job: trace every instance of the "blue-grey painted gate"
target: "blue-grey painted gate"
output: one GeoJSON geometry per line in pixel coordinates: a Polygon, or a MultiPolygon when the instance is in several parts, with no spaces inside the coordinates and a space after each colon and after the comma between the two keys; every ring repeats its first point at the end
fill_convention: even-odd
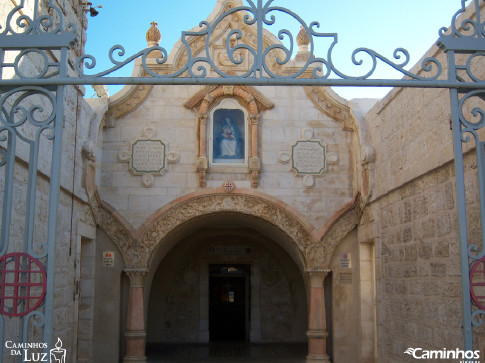
{"type": "MultiPolygon", "coordinates": [[[[471,300],[469,271],[485,254],[485,142],[479,140],[479,131],[485,124],[485,111],[479,107],[472,110],[475,122],[468,120],[463,107],[470,99],[485,99],[485,82],[474,73],[473,62],[485,54],[485,25],[480,16],[483,0],[457,0],[457,6],[462,6],[453,17],[451,28],[441,29],[438,43],[447,56],[447,63],[444,67],[435,57],[423,60],[420,75],[406,71],[410,57],[405,49],[397,48],[391,60],[368,48],[358,48],[351,54],[354,65],[361,65],[360,56],[365,53],[371,60],[370,70],[359,76],[352,76],[342,73],[333,61],[332,53],[338,41],[337,33],[320,33],[318,23],[307,23],[291,10],[275,5],[273,0],[246,0],[247,5],[229,9],[212,23],[202,22],[199,31],[182,32],[181,40],[188,53],[188,59],[181,68],[170,74],[159,75],[146,66],[149,52],[158,51],[163,55],[156,61],[161,65],[167,61],[167,51],[161,47],[148,48],[121,61],[115,60],[115,55],[124,57],[124,49],[117,44],[109,52],[112,68],[91,75],[84,73],[95,67],[95,59],[87,54],[78,58],[75,65],[76,72],[68,74],[68,57],[70,48],[77,39],[77,32],[73,24],[66,24],[61,10],[50,0],[47,8],[42,8],[37,0],[32,0],[32,15],[24,5],[28,0],[21,0],[20,4],[10,12],[0,36],[0,166],[4,171],[0,250],[0,285],[6,287],[0,296],[0,341],[5,341],[4,326],[6,316],[17,315],[8,319],[17,319],[25,342],[27,338],[27,326],[31,320],[44,331],[44,340],[51,346],[53,308],[56,236],[59,195],[62,135],[64,118],[65,90],[67,85],[131,84],[181,85],[190,84],[355,86],[380,86],[426,88],[446,88],[450,90],[456,174],[456,193],[458,210],[463,295],[465,350],[473,350],[473,325],[482,325],[481,317],[485,312],[471,300]],[[246,24],[257,28],[257,46],[227,42],[226,50],[230,60],[237,65],[242,61],[234,56],[236,51],[243,50],[250,54],[251,64],[248,71],[238,75],[229,74],[217,68],[208,51],[210,38],[221,19],[241,11],[246,24]],[[290,75],[274,74],[267,63],[269,52],[278,51],[277,63],[282,65],[290,61],[296,39],[288,29],[279,30],[277,36],[290,45],[276,44],[265,47],[263,43],[263,27],[273,26],[277,13],[287,13],[299,22],[308,36],[310,56],[301,69],[290,75]],[[473,139],[476,145],[480,194],[480,211],[482,240],[469,243],[467,231],[467,213],[462,146],[473,139]],[[46,244],[34,245],[35,206],[37,193],[38,155],[42,138],[49,141],[52,149],[48,211],[48,230],[46,244]],[[19,141],[29,148],[27,194],[23,242],[14,242],[11,234],[15,166],[19,141]],[[45,294],[40,305],[33,310],[26,290],[31,290],[23,279],[29,279],[27,271],[33,260],[41,262],[47,274],[45,294]],[[132,62],[137,58],[141,59],[147,77],[110,77],[112,72],[132,62]],[[400,71],[404,79],[376,79],[372,76],[378,64],[386,65],[400,71]],[[12,293],[4,266],[18,260],[17,296],[6,296],[12,293]],[[189,37],[206,37],[206,56],[194,56],[188,41],[189,37]],[[331,40],[325,57],[318,57],[314,52],[316,38],[331,40]],[[41,68],[25,70],[23,61],[32,56],[40,60],[41,68]],[[312,77],[298,78],[305,72],[311,70],[312,77]],[[217,77],[209,77],[209,69],[217,72],[217,77]],[[5,257],[11,252],[17,252],[16,256],[5,257]],[[19,305],[14,310],[12,302],[19,305]]],[[[242,30],[232,29],[226,38],[242,39],[242,30]]],[[[0,349],[0,362],[2,355],[3,343],[0,349]]]]}

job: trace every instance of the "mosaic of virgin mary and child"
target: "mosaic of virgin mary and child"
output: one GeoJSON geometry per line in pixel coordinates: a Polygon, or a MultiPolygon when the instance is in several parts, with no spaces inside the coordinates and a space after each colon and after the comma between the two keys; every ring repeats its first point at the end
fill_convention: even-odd
{"type": "Polygon", "coordinates": [[[227,163],[237,163],[244,162],[244,114],[239,110],[230,110],[234,112],[227,112],[229,110],[224,110],[226,112],[216,113],[214,115],[214,128],[213,126],[214,139],[213,150],[214,162],[227,163]]]}

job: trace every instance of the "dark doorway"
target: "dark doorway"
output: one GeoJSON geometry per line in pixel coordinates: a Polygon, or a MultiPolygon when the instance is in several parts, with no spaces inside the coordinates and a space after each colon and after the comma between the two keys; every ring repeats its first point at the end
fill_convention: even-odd
{"type": "Polygon", "coordinates": [[[236,264],[232,265],[226,264],[219,264],[215,265],[210,265],[209,293],[210,297],[209,306],[209,325],[210,341],[244,341],[248,340],[248,328],[250,299],[249,286],[250,266],[236,264]]]}

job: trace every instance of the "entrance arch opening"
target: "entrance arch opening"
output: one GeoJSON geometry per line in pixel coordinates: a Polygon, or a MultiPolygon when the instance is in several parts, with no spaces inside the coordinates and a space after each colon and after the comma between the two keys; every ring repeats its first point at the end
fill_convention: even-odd
{"type": "Polygon", "coordinates": [[[279,344],[281,354],[298,354],[298,358],[304,358],[306,353],[308,319],[307,286],[302,269],[286,249],[284,240],[288,239],[282,231],[255,217],[234,213],[221,212],[195,219],[186,223],[163,241],[150,266],[147,277],[147,357],[151,359],[154,355],[175,354],[166,359],[181,360],[175,347],[182,344],[187,345],[210,344],[209,355],[215,344],[228,347],[237,342],[244,344],[279,344]]]}

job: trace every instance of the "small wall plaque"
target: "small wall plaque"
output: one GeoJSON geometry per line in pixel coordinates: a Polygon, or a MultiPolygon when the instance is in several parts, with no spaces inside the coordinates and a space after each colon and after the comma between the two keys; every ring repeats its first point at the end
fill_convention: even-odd
{"type": "Polygon", "coordinates": [[[304,128],[302,131],[302,139],[295,140],[291,146],[290,144],[289,152],[282,151],[278,155],[278,161],[281,163],[290,163],[290,170],[297,176],[303,176],[303,186],[306,188],[310,188],[314,186],[315,182],[314,178],[322,175],[327,169],[327,148],[323,140],[313,138],[313,128],[304,128]]]}
{"type": "Polygon", "coordinates": [[[247,255],[251,254],[251,248],[250,248],[246,246],[230,245],[226,245],[228,246],[210,246],[208,250],[208,254],[211,255],[247,255]]]}
{"type": "Polygon", "coordinates": [[[298,140],[295,144],[291,146],[291,156],[292,162],[291,166],[296,175],[321,175],[326,169],[326,147],[322,144],[320,140],[298,140]]]}
{"type": "Polygon", "coordinates": [[[168,152],[168,147],[160,138],[153,138],[156,130],[149,128],[144,128],[142,137],[131,140],[128,150],[120,150],[118,154],[118,162],[129,162],[129,170],[131,174],[141,176],[141,184],[148,188],[153,186],[155,181],[155,176],[161,176],[167,172],[167,163],[177,163],[179,160],[179,152],[168,152]]]}
{"type": "Polygon", "coordinates": [[[353,280],[352,273],[340,273],[339,278],[339,282],[342,284],[352,284],[353,280]]]}
{"type": "Polygon", "coordinates": [[[165,144],[159,139],[138,139],[131,143],[131,157],[129,163],[130,169],[134,175],[141,175],[149,173],[163,174],[165,167],[165,144]]]}
{"type": "Polygon", "coordinates": [[[104,251],[103,254],[103,266],[106,267],[114,267],[114,265],[115,253],[112,251],[104,251]]]}
{"type": "Polygon", "coordinates": [[[340,255],[340,268],[351,268],[351,253],[344,253],[340,255]]]}

